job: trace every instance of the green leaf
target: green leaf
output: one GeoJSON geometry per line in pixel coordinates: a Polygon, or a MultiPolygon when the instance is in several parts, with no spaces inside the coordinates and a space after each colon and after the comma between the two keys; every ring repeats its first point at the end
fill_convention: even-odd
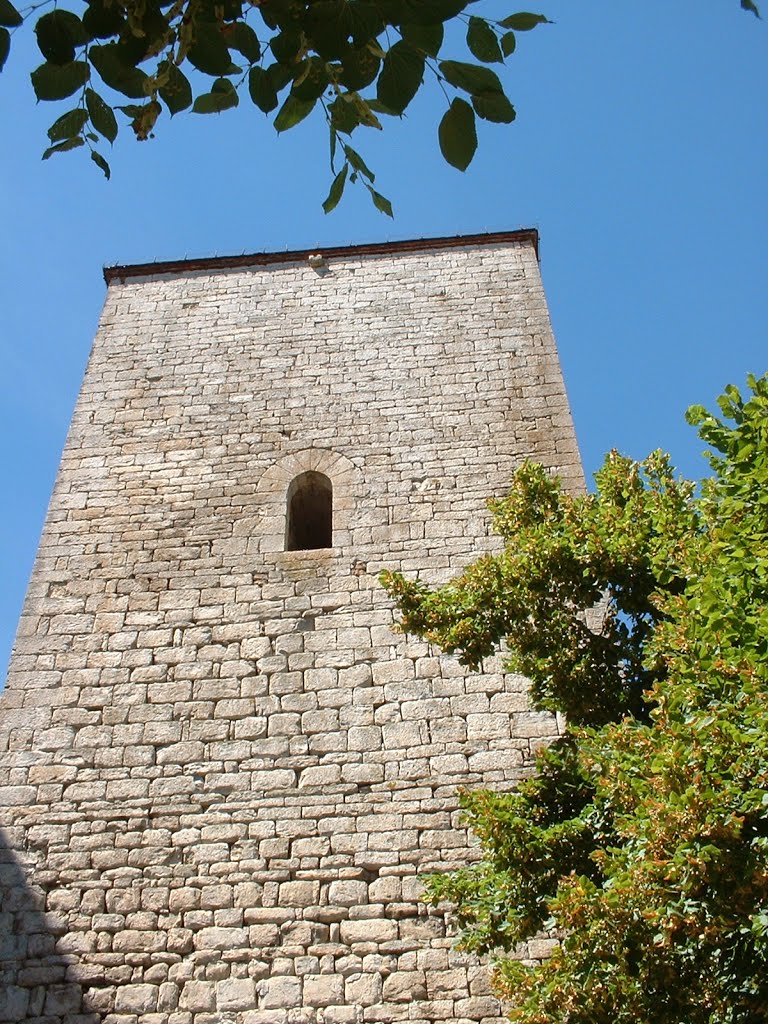
{"type": "Polygon", "coordinates": [[[85,94],[87,110],[94,128],[112,144],[118,134],[118,125],[112,108],[93,89],[87,88],[85,94]]]}
{"type": "Polygon", "coordinates": [[[379,193],[366,183],[369,192],[376,209],[393,219],[394,216],[391,202],[385,197],[379,193]]]}
{"type": "Polygon", "coordinates": [[[88,112],[82,108],[76,108],[60,116],[47,131],[48,138],[52,142],[57,142],[66,139],[72,138],[80,134],[82,129],[88,120],[88,112]]]}
{"type": "Polygon", "coordinates": [[[474,95],[492,92],[503,92],[498,76],[490,69],[463,62],[449,61],[442,61],[439,65],[440,71],[446,80],[452,85],[474,95]]]}
{"type": "Polygon", "coordinates": [[[308,116],[316,104],[316,100],[302,100],[291,94],[286,99],[276,117],[274,125],[278,133],[285,131],[295,126],[308,116]]]}
{"type": "Polygon", "coordinates": [[[193,105],[193,112],[202,114],[217,113],[237,106],[239,102],[239,97],[233,84],[228,79],[220,78],[214,82],[211,92],[198,96],[193,105]]]}
{"type": "Polygon", "coordinates": [[[412,47],[434,57],[438,55],[444,36],[444,28],[442,22],[431,25],[409,24],[401,25],[400,30],[403,37],[412,47]]]}
{"type": "Polygon", "coordinates": [[[380,7],[377,3],[362,2],[346,4],[345,15],[347,25],[352,36],[353,45],[358,48],[370,42],[374,42],[384,31],[386,26],[380,7]]]}
{"type": "Polygon", "coordinates": [[[109,165],[103,156],[95,150],[91,150],[91,158],[96,165],[102,170],[108,180],[110,179],[111,173],[109,165]]]}
{"type": "Polygon", "coordinates": [[[173,62],[165,61],[158,68],[158,76],[165,79],[164,83],[158,87],[159,94],[172,116],[188,108],[192,103],[192,91],[190,83],[184,74],[173,62]]]}
{"type": "Polygon", "coordinates": [[[346,181],[349,166],[345,163],[341,171],[335,177],[331,185],[328,196],[322,205],[323,209],[326,214],[330,213],[338,204],[342,196],[346,181]]]}
{"type": "Polygon", "coordinates": [[[282,65],[279,63],[274,63],[267,68],[266,72],[269,77],[276,92],[280,93],[287,85],[293,81],[294,75],[293,68],[282,65]]]}
{"type": "Polygon", "coordinates": [[[354,169],[365,176],[372,183],[375,179],[375,174],[368,168],[363,159],[351,146],[345,144],[343,148],[346,157],[348,161],[354,169]]]}
{"type": "Polygon", "coordinates": [[[367,99],[365,102],[370,111],[383,114],[387,116],[397,116],[396,112],[391,109],[377,99],[367,99]]]}
{"type": "MultiPolygon", "coordinates": [[[[220,11],[222,19],[226,22],[231,22],[243,18],[243,4],[242,0],[217,0],[212,5],[208,0],[204,0],[204,4],[213,7],[214,11],[220,11]]],[[[162,0],[163,6],[165,6],[165,0],[162,0]]]]}
{"type": "Polygon", "coordinates": [[[2,71],[10,50],[10,34],[6,28],[0,27],[0,71],[2,71]]]}
{"type": "Polygon", "coordinates": [[[469,166],[477,147],[477,141],[474,112],[468,103],[462,99],[455,98],[441,120],[438,133],[441,152],[448,163],[462,171],[469,166]]]}
{"type": "Polygon", "coordinates": [[[467,7],[470,0],[402,0],[398,6],[401,11],[401,24],[412,24],[431,25],[448,21],[460,13],[467,7]]]}
{"type": "Polygon", "coordinates": [[[74,61],[64,65],[46,63],[37,68],[30,76],[37,100],[57,100],[65,98],[71,95],[84,85],[89,80],[90,70],[88,64],[82,61],[74,61]]]}
{"type": "Polygon", "coordinates": [[[110,43],[105,45],[91,46],[89,51],[90,60],[105,84],[129,98],[143,98],[146,94],[145,87],[148,77],[142,70],[127,62],[125,49],[118,43],[110,43]]]}
{"type": "MultiPolygon", "coordinates": [[[[149,56],[162,52],[167,48],[169,36],[172,38],[169,22],[160,9],[163,0],[126,0],[125,5],[129,14],[128,30],[120,41],[129,49],[131,63],[138,64],[149,56]]],[[[112,1],[119,7],[117,0],[112,1]]]]}
{"type": "Polygon", "coordinates": [[[199,70],[206,74],[214,76],[220,76],[228,73],[232,63],[227,45],[217,22],[208,22],[197,20],[195,24],[194,42],[187,54],[189,61],[199,70]]]}
{"type": "Polygon", "coordinates": [[[359,118],[360,124],[382,130],[382,125],[373,110],[373,106],[376,101],[364,99],[358,95],[354,93],[356,111],[359,118]]]}
{"type": "Polygon", "coordinates": [[[280,64],[288,64],[292,63],[301,48],[302,42],[302,37],[300,32],[292,30],[278,33],[270,42],[270,47],[275,58],[280,64]]]}
{"type": "Polygon", "coordinates": [[[228,36],[229,45],[240,53],[251,63],[259,60],[261,55],[261,47],[258,38],[250,25],[243,21],[236,21],[228,36]]]}
{"type": "Polygon", "coordinates": [[[516,113],[509,99],[502,93],[494,93],[479,94],[472,97],[472,104],[478,116],[488,121],[498,123],[512,123],[516,117],[516,113]]]}
{"type": "Polygon", "coordinates": [[[115,108],[123,112],[132,119],[140,118],[143,116],[145,108],[143,104],[127,104],[118,106],[115,108]]]}
{"type": "Polygon", "coordinates": [[[260,67],[252,67],[249,73],[249,93],[254,104],[266,114],[270,113],[278,104],[277,94],[269,74],[260,67]]]}
{"type": "Polygon", "coordinates": [[[131,127],[140,142],[150,137],[153,128],[162,110],[161,105],[155,99],[143,104],[131,104],[117,107],[131,118],[131,127]]]}
{"type": "Polygon", "coordinates": [[[88,42],[88,35],[80,19],[72,13],[58,8],[41,17],[36,23],[35,30],[38,46],[42,54],[49,63],[63,65],[71,63],[74,59],[76,47],[88,42]]]}
{"type": "Polygon", "coordinates": [[[746,11],[753,13],[756,17],[760,18],[759,10],[756,4],[751,0],[741,0],[741,8],[746,11]]]}
{"type": "Polygon", "coordinates": [[[375,81],[381,66],[381,58],[366,46],[359,49],[350,49],[343,58],[342,68],[338,81],[348,89],[355,91],[363,89],[375,81]]]}
{"type": "Polygon", "coordinates": [[[43,154],[42,159],[46,160],[56,153],[68,151],[80,147],[85,144],[81,136],[80,137],[69,138],[57,144],[46,149],[43,154]]]}
{"type": "Polygon", "coordinates": [[[317,100],[325,91],[328,86],[330,79],[325,61],[317,57],[312,57],[298,65],[298,74],[292,86],[291,93],[301,100],[317,100]]]}
{"type": "Polygon", "coordinates": [[[519,31],[528,31],[534,28],[540,24],[551,24],[550,20],[544,15],[525,12],[520,12],[504,19],[499,23],[502,27],[519,31]]]}
{"type": "Polygon", "coordinates": [[[352,102],[345,99],[343,95],[338,97],[330,106],[329,109],[333,128],[338,132],[350,134],[359,126],[361,122],[358,109],[352,102]]]}
{"type": "Polygon", "coordinates": [[[21,15],[9,0],[0,0],[0,26],[15,27],[21,24],[23,20],[21,15]]]}
{"type": "Polygon", "coordinates": [[[486,63],[498,62],[503,64],[503,58],[500,46],[496,34],[485,19],[472,16],[469,20],[467,35],[467,46],[476,58],[486,63]]]}
{"type": "Polygon", "coordinates": [[[399,41],[387,52],[377,85],[377,98],[395,113],[401,114],[412,100],[422,82],[425,64],[424,56],[405,41],[399,41]]]}
{"type": "Polygon", "coordinates": [[[335,60],[344,56],[350,48],[349,39],[352,29],[352,20],[350,16],[351,4],[337,0],[317,0],[309,5],[304,25],[304,30],[312,42],[312,47],[324,60],[335,60]]]}
{"type": "Polygon", "coordinates": [[[118,34],[125,23],[125,17],[122,8],[111,0],[90,0],[82,19],[84,27],[92,38],[109,38],[118,34]]]}
{"type": "Polygon", "coordinates": [[[513,31],[509,31],[504,34],[501,39],[501,48],[505,57],[510,55],[516,50],[516,37],[513,31]]]}

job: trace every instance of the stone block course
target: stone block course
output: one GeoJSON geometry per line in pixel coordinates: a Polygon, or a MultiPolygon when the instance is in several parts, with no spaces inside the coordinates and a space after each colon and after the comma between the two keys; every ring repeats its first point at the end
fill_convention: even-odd
{"type": "Polygon", "coordinates": [[[476,856],[456,812],[459,785],[511,787],[529,771],[536,748],[557,734],[557,722],[528,708],[524,681],[491,662],[481,674],[396,631],[394,611],[376,579],[382,569],[397,569],[439,583],[491,545],[486,497],[500,493],[523,458],[540,459],[577,491],[583,480],[530,234],[521,233],[465,243],[336,252],[320,276],[301,258],[113,276],[59,472],[0,708],[0,802],[5,830],[0,846],[0,1021],[43,1020],[48,1024],[435,1024],[500,1023],[504,1016],[478,963],[451,951],[444,915],[419,903],[421,873],[464,863],[476,856]],[[333,486],[333,547],[285,552],[287,488],[305,471],[326,474],[333,486]]]}

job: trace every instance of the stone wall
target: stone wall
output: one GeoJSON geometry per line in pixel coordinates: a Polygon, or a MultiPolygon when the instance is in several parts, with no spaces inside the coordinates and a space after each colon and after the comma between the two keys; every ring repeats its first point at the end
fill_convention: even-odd
{"type": "Polygon", "coordinates": [[[0,710],[0,792],[6,841],[0,855],[4,940],[0,945],[0,1021],[39,1020],[49,1024],[347,1024],[496,1022],[503,1017],[483,966],[453,952],[442,915],[419,904],[419,874],[466,862],[472,855],[455,807],[457,786],[513,786],[556,725],[527,707],[525,681],[490,666],[480,675],[393,630],[393,611],[376,579],[382,568],[395,568],[437,582],[492,545],[485,502],[527,456],[542,461],[578,490],[583,480],[530,231],[437,243],[336,250],[314,270],[303,253],[232,268],[215,259],[200,267],[115,270],[56,483],[0,710]],[[333,548],[285,552],[285,498],[292,479],[306,471],[324,473],[333,484],[333,548]]]}

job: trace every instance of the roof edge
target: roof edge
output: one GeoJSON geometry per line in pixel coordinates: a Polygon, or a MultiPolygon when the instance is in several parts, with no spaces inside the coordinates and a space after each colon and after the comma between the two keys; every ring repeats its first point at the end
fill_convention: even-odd
{"type": "Polygon", "coordinates": [[[116,265],[103,268],[104,280],[108,286],[115,280],[123,282],[130,278],[154,276],[162,274],[180,274],[202,270],[231,269],[273,264],[305,261],[312,254],[320,252],[327,258],[384,254],[400,252],[412,252],[456,248],[472,245],[487,245],[511,242],[532,244],[538,261],[539,255],[539,236],[537,228],[524,229],[476,234],[402,240],[344,246],[325,247],[319,246],[312,249],[291,250],[230,256],[218,256],[138,264],[116,265]]]}

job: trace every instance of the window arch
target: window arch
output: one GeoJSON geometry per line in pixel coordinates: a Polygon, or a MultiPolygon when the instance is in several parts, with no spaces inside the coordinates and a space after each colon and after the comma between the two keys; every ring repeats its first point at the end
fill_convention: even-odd
{"type": "Polygon", "coordinates": [[[307,471],[295,477],[288,487],[286,499],[286,523],[285,550],[290,551],[325,549],[332,547],[333,531],[333,488],[331,480],[325,474],[314,471],[307,471]]]}

